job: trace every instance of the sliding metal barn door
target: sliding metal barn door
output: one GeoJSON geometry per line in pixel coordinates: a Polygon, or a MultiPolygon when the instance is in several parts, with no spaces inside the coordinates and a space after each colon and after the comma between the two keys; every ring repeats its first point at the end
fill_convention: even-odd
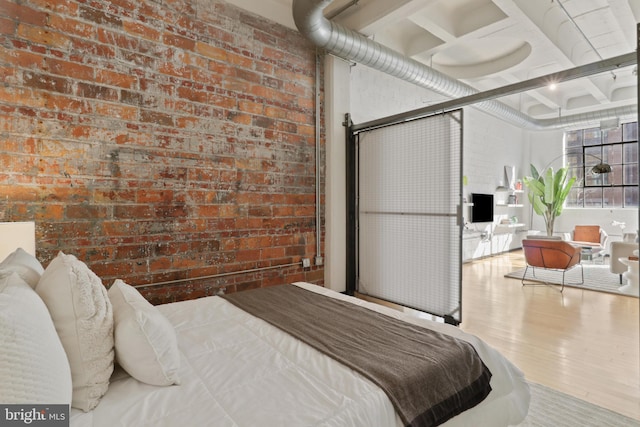
{"type": "Polygon", "coordinates": [[[462,135],[462,109],[453,112],[359,132],[355,138],[357,154],[357,275],[356,284],[358,292],[443,317],[449,322],[460,323],[461,285],[461,226],[459,218],[461,199],[462,135]]]}

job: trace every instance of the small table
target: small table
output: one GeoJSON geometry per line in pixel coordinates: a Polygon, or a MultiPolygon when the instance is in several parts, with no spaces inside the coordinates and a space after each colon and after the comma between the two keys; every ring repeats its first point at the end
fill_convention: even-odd
{"type": "MultiPolygon", "coordinates": [[[[627,280],[627,284],[619,288],[618,291],[622,293],[634,295],[639,295],[640,291],[639,279],[640,277],[639,264],[639,260],[631,260],[626,257],[622,257],[618,259],[623,264],[627,265],[628,271],[623,273],[622,277],[627,280]]],[[[632,253],[637,256],[638,254],[638,250],[636,250],[632,253]]]]}
{"type": "Polygon", "coordinates": [[[577,241],[567,241],[570,243],[581,248],[581,262],[587,261],[590,262],[595,262],[595,259],[601,259],[602,254],[601,253],[602,247],[598,244],[593,242],[577,241]]]}
{"type": "Polygon", "coordinates": [[[586,246],[582,245],[580,246],[581,250],[581,261],[592,261],[593,259],[593,251],[591,246],[586,246]]]}

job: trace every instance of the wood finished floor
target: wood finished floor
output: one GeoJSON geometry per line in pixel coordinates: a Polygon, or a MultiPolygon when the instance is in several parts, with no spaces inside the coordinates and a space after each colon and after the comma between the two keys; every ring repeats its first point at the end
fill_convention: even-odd
{"type": "Polygon", "coordinates": [[[525,265],[521,250],[463,264],[462,329],[480,337],[498,350],[522,370],[529,381],[545,385],[578,398],[640,420],[640,299],[567,287],[561,294],[557,287],[541,286],[522,286],[519,280],[502,277],[507,273],[525,265]]]}

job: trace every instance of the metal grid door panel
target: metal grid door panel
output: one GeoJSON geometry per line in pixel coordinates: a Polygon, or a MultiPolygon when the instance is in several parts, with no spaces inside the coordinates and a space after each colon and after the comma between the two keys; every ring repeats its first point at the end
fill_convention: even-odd
{"type": "Polygon", "coordinates": [[[460,321],[461,245],[459,220],[462,140],[461,110],[358,133],[358,292],[441,316],[451,315],[455,320],[460,321]]]}

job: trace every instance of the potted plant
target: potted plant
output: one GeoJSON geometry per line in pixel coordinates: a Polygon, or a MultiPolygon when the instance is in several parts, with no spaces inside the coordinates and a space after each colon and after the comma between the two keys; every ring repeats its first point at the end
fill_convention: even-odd
{"type": "Polygon", "coordinates": [[[527,176],[523,178],[523,182],[528,189],[528,197],[533,209],[537,214],[542,216],[545,222],[547,236],[553,236],[555,218],[562,213],[564,203],[576,179],[575,177],[567,178],[567,167],[560,168],[556,173],[551,166],[543,171],[542,176],[532,163],[531,166],[531,176],[527,176]]]}

